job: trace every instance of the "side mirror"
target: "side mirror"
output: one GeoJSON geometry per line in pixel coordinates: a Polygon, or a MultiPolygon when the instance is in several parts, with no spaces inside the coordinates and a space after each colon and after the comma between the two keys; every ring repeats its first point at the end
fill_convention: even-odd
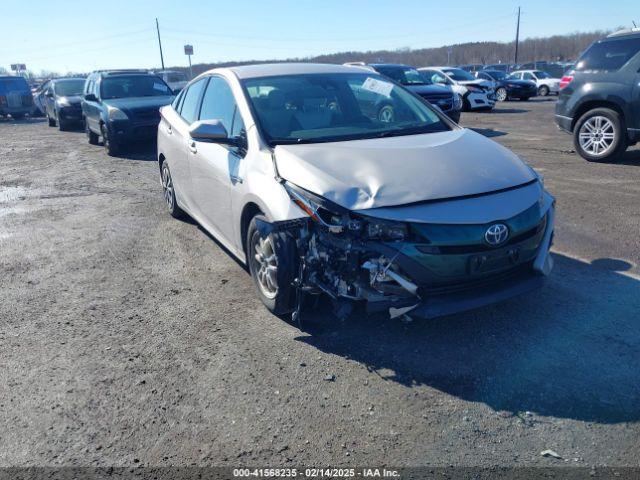
{"type": "Polygon", "coordinates": [[[240,138],[230,138],[226,129],[220,120],[202,120],[193,123],[189,129],[189,133],[191,138],[196,141],[229,145],[238,147],[242,147],[240,138]]]}
{"type": "Polygon", "coordinates": [[[96,96],[94,94],[90,93],[88,95],[87,93],[84,97],[85,100],[91,102],[97,102],[98,100],[96,96]]]}

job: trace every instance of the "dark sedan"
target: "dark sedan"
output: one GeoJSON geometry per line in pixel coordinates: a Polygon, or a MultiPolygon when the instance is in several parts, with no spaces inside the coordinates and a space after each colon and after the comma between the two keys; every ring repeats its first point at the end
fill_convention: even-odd
{"type": "Polygon", "coordinates": [[[43,113],[47,117],[49,126],[53,127],[57,125],[61,131],[68,129],[73,124],[78,125],[82,125],[82,114],[81,103],[84,84],[84,78],[58,78],[50,81],[42,97],[43,113]]]}
{"type": "Polygon", "coordinates": [[[505,72],[497,70],[482,70],[476,74],[477,78],[487,80],[493,82],[495,86],[496,99],[499,101],[505,101],[509,99],[514,99],[527,100],[532,97],[537,95],[537,87],[535,83],[530,81],[510,79],[505,72]]]}

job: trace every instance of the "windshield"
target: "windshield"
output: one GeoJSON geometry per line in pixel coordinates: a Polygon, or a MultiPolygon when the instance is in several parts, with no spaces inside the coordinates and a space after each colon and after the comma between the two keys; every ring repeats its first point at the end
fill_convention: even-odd
{"type": "Polygon", "coordinates": [[[506,78],[507,76],[508,75],[504,72],[500,71],[487,71],[486,73],[491,77],[496,80],[501,80],[506,78]]]}
{"type": "Polygon", "coordinates": [[[409,67],[387,66],[376,66],[375,69],[381,74],[390,78],[395,81],[404,85],[423,85],[428,83],[424,77],[416,69],[409,67]]]}
{"type": "Polygon", "coordinates": [[[550,75],[546,72],[538,70],[532,72],[538,79],[544,79],[551,78],[551,75],[550,75]]]}
{"type": "Polygon", "coordinates": [[[404,89],[376,74],[356,73],[314,74],[280,76],[246,79],[243,83],[256,116],[257,121],[270,144],[305,143],[340,141],[444,131],[450,129],[449,125],[428,105],[404,89]]]}
{"type": "Polygon", "coordinates": [[[56,95],[61,96],[72,96],[81,95],[83,91],[84,85],[84,80],[62,80],[54,82],[54,90],[56,95]]]}
{"type": "Polygon", "coordinates": [[[458,81],[466,81],[475,80],[475,77],[468,72],[461,69],[453,68],[451,69],[443,69],[443,72],[450,76],[453,80],[458,81]]]}
{"type": "Polygon", "coordinates": [[[152,75],[132,75],[128,76],[122,75],[111,77],[104,77],[101,84],[101,99],[108,99],[125,98],[134,97],[163,96],[173,95],[171,89],[159,77],[152,75]]]}

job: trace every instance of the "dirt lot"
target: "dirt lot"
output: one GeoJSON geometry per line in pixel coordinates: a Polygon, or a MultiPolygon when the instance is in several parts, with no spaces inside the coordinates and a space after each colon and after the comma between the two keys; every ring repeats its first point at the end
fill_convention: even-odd
{"type": "Polygon", "coordinates": [[[590,164],[573,154],[570,137],[555,130],[552,101],[508,102],[492,113],[464,114],[462,122],[508,146],[545,175],[547,187],[557,197],[556,268],[546,288],[531,295],[460,316],[408,324],[377,318],[357,318],[338,324],[324,308],[310,314],[315,324],[305,332],[267,313],[257,299],[248,273],[195,224],[173,220],[165,211],[152,146],[141,146],[125,158],[111,159],[99,148],[88,144],[82,132],[60,132],[41,121],[0,121],[0,442],[0,465],[312,465],[316,466],[375,465],[411,466],[424,465],[550,465],[611,466],[640,465],[640,434],[640,150],[632,150],[618,165],[590,164]],[[544,449],[554,449],[563,459],[540,456],[544,449]]]}

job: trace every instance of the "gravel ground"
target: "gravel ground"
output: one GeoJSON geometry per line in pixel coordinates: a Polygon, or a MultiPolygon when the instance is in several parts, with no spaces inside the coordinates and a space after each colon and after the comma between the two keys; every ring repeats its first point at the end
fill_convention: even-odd
{"type": "Polygon", "coordinates": [[[306,315],[314,321],[303,331],[269,314],[257,300],[249,274],[195,223],[173,220],[164,210],[152,145],[143,146],[116,160],[88,143],[82,132],[60,132],[41,121],[0,121],[0,425],[0,466],[109,465],[345,466],[349,465],[464,466],[638,466],[640,462],[640,269],[640,151],[632,149],[619,164],[589,164],[573,153],[570,137],[556,130],[553,120],[553,101],[506,102],[492,113],[464,114],[462,123],[508,146],[545,175],[547,187],[558,199],[554,273],[545,288],[531,295],[460,316],[407,324],[380,318],[356,317],[339,324],[324,306],[306,315]],[[541,456],[546,448],[556,451],[563,459],[541,456]]]}

